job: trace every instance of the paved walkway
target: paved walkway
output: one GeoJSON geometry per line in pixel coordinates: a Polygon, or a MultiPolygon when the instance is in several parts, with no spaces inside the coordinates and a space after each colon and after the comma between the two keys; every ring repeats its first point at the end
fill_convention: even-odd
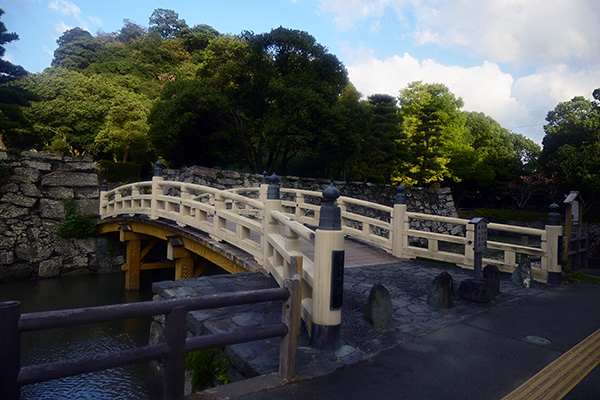
{"type": "MultiPolygon", "coordinates": [[[[488,305],[466,304],[460,299],[456,308],[448,311],[434,310],[423,304],[422,286],[428,278],[421,268],[426,266],[405,262],[398,265],[400,272],[394,275],[394,279],[416,275],[416,279],[405,279],[405,285],[409,285],[408,296],[395,302],[398,306],[395,326],[377,336],[368,333],[361,342],[367,357],[323,376],[265,390],[266,381],[254,387],[250,381],[207,391],[195,399],[227,398],[248,400],[257,399],[380,399],[501,399],[517,389],[542,369],[560,357],[600,328],[600,285],[570,284],[552,288],[541,285],[528,290],[517,288],[505,280],[502,284],[502,294],[488,305]]],[[[542,397],[538,398],[597,399],[600,392],[600,369],[595,367],[573,390],[555,397],[542,397]]],[[[596,358],[591,362],[600,363],[600,347],[586,356],[596,358]]],[[[583,354],[571,360],[574,364],[583,363],[583,354]]],[[[455,282],[462,272],[451,270],[455,282]]]]}
{"type": "MultiPolygon", "coordinates": [[[[229,385],[234,392],[229,394],[227,386],[205,392],[204,396],[247,399],[278,398],[324,398],[310,395],[310,391],[325,392],[330,398],[398,398],[394,393],[402,393],[402,398],[418,398],[494,399],[507,394],[563,352],[600,327],[600,286],[574,285],[552,288],[537,283],[529,290],[510,283],[508,274],[501,277],[501,294],[488,304],[476,304],[457,298],[455,308],[440,311],[425,303],[434,277],[443,271],[451,273],[457,288],[460,281],[471,276],[470,271],[428,262],[404,260],[391,264],[352,268],[345,270],[342,345],[336,352],[318,351],[309,347],[306,332],[301,337],[298,349],[297,372],[302,382],[264,392],[247,393],[263,389],[266,383],[250,389],[250,381],[229,385]],[[388,329],[377,331],[370,327],[363,319],[363,307],[372,286],[380,282],[390,291],[394,308],[394,322],[388,329]],[[565,318],[574,318],[576,314],[584,323],[565,323],[565,318]],[[550,345],[540,345],[537,337],[548,338],[550,345]],[[557,344],[553,333],[566,340],[557,344]],[[480,382],[486,389],[479,388],[472,382],[480,382]],[[338,383],[329,385],[330,380],[338,383]]],[[[216,310],[192,313],[198,329],[205,333],[228,332],[237,328],[278,321],[279,308],[262,305],[257,309],[216,310]]],[[[256,274],[239,274],[215,278],[161,283],[155,289],[165,297],[229,291],[234,286],[239,290],[269,285],[269,278],[256,274]]],[[[267,375],[277,370],[278,340],[273,340],[230,346],[228,351],[233,363],[249,376],[267,375]]]]}

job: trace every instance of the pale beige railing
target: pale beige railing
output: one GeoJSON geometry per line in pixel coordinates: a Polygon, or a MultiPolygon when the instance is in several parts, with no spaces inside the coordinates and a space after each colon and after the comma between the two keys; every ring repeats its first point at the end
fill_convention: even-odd
{"type": "MultiPolygon", "coordinates": [[[[260,188],[221,190],[201,185],[164,180],[159,175],[150,182],[142,182],[125,185],[109,191],[102,191],[100,198],[100,215],[102,219],[126,215],[143,215],[153,219],[163,218],[175,222],[180,226],[196,228],[206,233],[216,240],[226,242],[247,252],[273,276],[280,285],[288,278],[291,260],[296,256],[302,257],[302,305],[301,314],[310,332],[313,321],[320,325],[339,324],[341,320],[341,311],[328,309],[331,285],[321,285],[320,289],[315,290],[315,276],[323,276],[319,270],[331,270],[331,252],[340,250],[340,241],[315,240],[318,233],[283,212],[283,202],[279,199],[267,199],[267,185],[263,184],[260,188]],[[315,248],[311,257],[301,251],[300,241],[304,241],[315,248]],[[248,191],[254,198],[242,194],[248,191]]],[[[343,234],[339,231],[342,241],[341,250],[343,250],[343,234]]],[[[322,193],[313,192],[320,197],[322,193]]]]}
{"type": "MultiPolygon", "coordinates": [[[[164,218],[175,222],[181,226],[190,226],[205,232],[215,239],[227,242],[248,252],[281,284],[293,256],[301,256],[303,260],[302,281],[302,316],[309,328],[316,317],[319,325],[335,324],[341,317],[339,312],[329,310],[328,303],[332,251],[343,251],[343,235],[377,246],[398,257],[411,258],[419,257],[452,263],[464,268],[473,268],[475,257],[473,249],[474,226],[465,219],[407,212],[405,204],[396,204],[391,207],[343,196],[336,199],[341,211],[341,240],[335,233],[310,229],[318,227],[321,210],[322,193],[308,190],[281,188],[281,198],[267,199],[267,183],[257,188],[243,188],[224,190],[188,183],[165,181],[160,177],[154,177],[152,181],[129,184],[101,193],[100,218],[122,215],[146,215],[153,219],[164,218]],[[443,224],[456,234],[439,233],[419,228],[421,222],[443,224]],[[314,247],[314,256],[310,257],[301,251],[300,240],[314,247]]],[[[490,223],[489,230],[533,237],[538,246],[489,241],[486,246],[497,255],[492,258],[484,254],[483,263],[497,265],[503,271],[512,272],[518,263],[517,255],[540,257],[540,263],[533,268],[535,280],[546,281],[549,272],[560,273],[561,268],[558,262],[558,239],[562,232],[562,226],[548,225],[544,230],[490,223]]]]}

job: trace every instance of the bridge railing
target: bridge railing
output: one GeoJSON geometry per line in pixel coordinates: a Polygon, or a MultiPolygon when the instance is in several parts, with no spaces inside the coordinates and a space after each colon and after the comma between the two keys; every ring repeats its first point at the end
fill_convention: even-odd
{"type": "MultiPolygon", "coordinates": [[[[475,260],[473,248],[474,234],[474,226],[466,219],[411,212],[406,211],[402,192],[402,201],[392,207],[343,196],[337,200],[341,210],[341,224],[344,235],[368,243],[375,245],[396,256],[414,258],[419,257],[452,263],[464,268],[473,268],[475,260]],[[444,232],[452,232],[452,234],[436,232],[432,226],[444,232]]],[[[560,272],[558,253],[558,238],[562,231],[558,221],[540,229],[494,223],[487,225],[492,237],[504,237],[511,236],[527,238],[524,244],[511,243],[507,241],[495,240],[487,240],[488,253],[484,254],[483,263],[498,266],[501,271],[512,272],[516,267],[522,255],[541,260],[532,267],[535,280],[546,282],[550,275],[560,272]]],[[[305,224],[317,225],[319,209],[313,198],[321,197],[320,192],[292,189],[281,189],[289,198],[282,202],[290,216],[305,224]]]]}
{"type": "MultiPolygon", "coordinates": [[[[195,184],[163,180],[162,176],[155,176],[152,181],[126,185],[101,193],[100,214],[102,219],[123,215],[146,215],[153,219],[161,218],[201,230],[217,240],[226,242],[251,254],[281,285],[288,277],[286,273],[293,257],[301,257],[303,261],[301,277],[302,297],[301,316],[307,325],[314,346],[322,349],[337,347],[339,342],[339,326],[341,322],[341,312],[339,308],[331,309],[332,252],[337,252],[337,265],[343,267],[343,237],[341,229],[324,228],[328,232],[316,232],[306,227],[304,223],[318,227],[322,206],[313,204],[297,206],[298,210],[310,210],[312,217],[295,218],[282,211],[292,205],[280,198],[279,178],[274,175],[270,184],[264,183],[260,188],[223,190],[195,184]],[[300,241],[305,241],[313,248],[312,255],[301,252],[300,241]],[[248,191],[254,198],[242,195],[248,191]],[[337,330],[333,335],[328,330],[337,330]]],[[[319,200],[324,196],[321,192],[306,192],[319,200]]],[[[341,290],[341,285],[338,281],[337,287],[341,290]]],[[[336,297],[341,301],[341,293],[336,297]]]]}

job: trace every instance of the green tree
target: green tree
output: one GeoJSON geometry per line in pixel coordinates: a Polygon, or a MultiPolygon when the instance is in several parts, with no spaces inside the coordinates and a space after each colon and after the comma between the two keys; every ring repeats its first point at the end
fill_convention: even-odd
{"type": "Polygon", "coordinates": [[[147,29],[140,25],[134,23],[128,19],[123,19],[123,27],[119,31],[116,37],[118,41],[124,42],[128,42],[145,37],[147,33],[147,29]]]}
{"type": "Polygon", "coordinates": [[[400,127],[400,119],[398,112],[397,99],[392,96],[383,94],[376,94],[368,97],[368,103],[373,114],[373,118],[369,134],[365,139],[365,152],[364,169],[366,170],[365,179],[366,181],[370,175],[381,175],[386,183],[391,183],[392,176],[399,170],[399,161],[406,158],[406,154],[402,134],[400,127]]]}
{"type": "Polygon", "coordinates": [[[172,10],[159,8],[160,9],[155,9],[149,19],[149,34],[156,34],[163,40],[178,37],[181,30],[188,27],[184,19],[179,19],[179,14],[172,10]]]}
{"type": "Polygon", "coordinates": [[[405,89],[400,90],[399,102],[400,106],[401,129],[410,158],[402,162],[396,179],[408,185],[428,185],[457,177],[452,175],[448,166],[452,154],[457,155],[467,150],[465,139],[465,116],[459,111],[463,104],[462,99],[455,97],[445,85],[435,83],[425,84],[420,81],[410,83],[405,89]]]}
{"type": "Polygon", "coordinates": [[[577,96],[567,102],[559,103],[546,117],[548,124],[544,126],[546,134],[543,140],[542,162],[547,175],[555,175],[564,192],[578,190],[582,196],[586,197],[588,207],[592,204],[600,191],[600,146],[600,88],[593,91],[593,100],[588,100],[581,96],[577,96]]]}
{"type": "Polygon", "coordinates": [[[148,134],[149,128],[146,120],[149,113],[149,107],[145,105],[141,97],[132,93],[123,92],[113,99],[106,122],[104,129],[100,131],[94,140],[95,146],[95,153],[99,154],[105,152],[110,153],[115,162],[121,161],[125,163],[132,160],[141,163],[147,161],[147,155],[150,145],[148,134]]]}
{"type": "Polygon", "coordinates": [[[80,72],[67,70],[60,68],[50,68],[39,74],[31,75],[19,81],[19,87],[29,90],[39,95],[42,101],[35,103],[25,111],[26,115],[33,124],[39,141],[53,150],[73,154],[94,154],[96,148],[94,144],[96,136],[106,127],[107,118],[111,113],[114,100],[122,96],[127,96],[127,90],[106,77],[98,75],[87,76],[80,72]]]}
{"type": "MultiPolygon", "coordinates": [[[[23,109],[30,106],[30,101],[37,100],[37,96],[31,92],[10,84],[19,78],[27,75],[25,69],[20,66],[15,65],[6,60],[0,59],[0,148],[5,145],[16,148],[25,149],[35,147],[35,142],[31,136],[31,124],[24,114],[23,109]]],[[[4,23],[0,20],[0,58],[5,56],[5,49],[4,45],[18,39],[18,35],[13,32],[8,32],[4,23]]],[[[4,14],[4,10],[0,8],[0,17],[4,14]]]]}
{"type": "Polygon", "coordinates": [[[229,143],[228,157],[236,159],[252,171],[275,170],[281,172],[294,157],[314,151],[336,118],[336,109],[345,86],[348,82],[346,72],[342,64],[305,32],[279,28],[267,34],[257,35],[248,32],[241,38],[224,35],[213,38],[203,51],[195,79],[181,83],[169,84],[161,102],[152,109],[150,137],[160,151],[169,151],[164,145],[163,134],[158,127],[165,127],[170,121],[163,120],[177,112],[174,107],[181,107],[180,115],[185,115],[185,125],[175,124],[182,129],[176,132],[170,129],[169,149],[182,140],[188,131],[187,127],[203,125],[202,134],[215,143],[229,143]],[[190,107],[180,102],[178,98],[190,97],[190,93],[203,94],[203,99],[197,98],[198,105],[190,107]],[[201,121],[209,115],[206,125],[201,121]],[[188,114],[191,107],[196,111],[188,114]]]}
{"type": "Polygon", "coordinates": [[[597,101],[590,101],[581,96],[577,96],[567,102],[561,102],[551,111],[547,113],[546,121],[549,123],[543,127],[546,134],[543,140],[542,163],[547,164],[558,157],[558,150],[565,145],[570,145],[578,148],[597,140],[600,134],[600,110],[597,105],[597,101]]]}
{"type": "Polygon", "coordinates": [[[82,70],[86,68],[96,60],[96,52],[100,46],[100,42],[93,37],[89,32],[81,28],[77,27],[72,29],[65,31],[57,41],[58,46],[54,53],[54,57],[51,64],[54,67],[60,67],[75,70],[82,70]]]}
{"type": "MultiPolygon", "coordinates": [[[[1,58],[5,57],[5,44],[19,39],[19,35],[14,32],[8,32],[4,22],[0,21],[0,85],[26,75],[27,73],[23,67],[15,65],[1,58]]],[[[5,13],[3,9],[0,8],[0,18],[5,13]]]]}

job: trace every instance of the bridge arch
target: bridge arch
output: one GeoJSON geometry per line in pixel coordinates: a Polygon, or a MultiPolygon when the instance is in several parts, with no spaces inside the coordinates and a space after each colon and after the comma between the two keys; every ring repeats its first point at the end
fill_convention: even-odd
{"type": "Polygon", "coordinates": [[[190,228],[185,229],[174,223],[161,219],[153,220],[143,217],[132,217],[120,216],[102,220],[98,223],[98,231],[100,235],[107,235],[118,233],[120,241],[126,244],[126,260],[121,269],[126,272],[126,290],[139,290],[140,272],[146,270],[170,268],[175,268],[175,279],[199,277],[211,263],[232,274],[241,272],[254,271],[264,272],[263,268],[247,253],[225,243],[216,241],[204,233],[190,228]],[[166,244],[164,258],[160,261],[145,261],[144,259],[149,253],[157,248],[160,243],[166,244]]]}

